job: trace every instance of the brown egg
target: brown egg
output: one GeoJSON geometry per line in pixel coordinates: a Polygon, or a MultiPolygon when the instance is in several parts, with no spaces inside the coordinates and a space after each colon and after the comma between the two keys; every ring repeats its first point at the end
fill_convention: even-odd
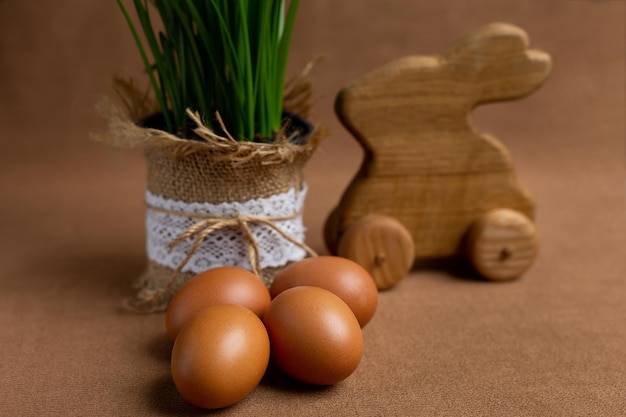
{"type": "Polygon", "coordinates": [[[175,293],[168,306],[165,319],[167,332],[173,341],[179,331],[188,320],[204,308],[211,306],[223,304],[235,304],[243,306],[249,309],[261,318],[271,300],[267,289],[261,279],[251,272],[240,267],[219,267],[199,274],[188,281],[175,293]]]}
{"type": "Polygon", "coordinates": [[[358,320],[361,327],[365,326],[372,318],[376,310],[378,302],[378,291],[375,283],[368,272],[358,264],[346,258],[330,256],[321,256],[312,258],[308,258],[290,265],[281,271],[276,277],[270,288],[270,293],[273,298],[287,289],[299,286],[312,286],[326,289],[338,296],[349,306],[358,320]]]}
{"type": "Polygon", "coordinates": [[[226,407],[239,401],[253,391],[263,377],[269,361],[270,347],[268,336],[263,324],[256,315],[246,308],[235,305],[218,305],[206,309],[195,316],[182,328],[174,343],[171,360],[171,370],[174,383],[180,394],[189,402],[199,407],[212,409],[226,407]]]}
{"type": "Polygon", "coordinates": [[[272,358],[279,368],[292,377],[303,382],[318,385],[330,385],[343,380],[353,373],[361,360],[363,349],[363,340],[361,328],[350,308],[338,297],[325,289],[307,286],[301,286],[286,290],[275,298],[265,312],[264,322],[271,341],[272,358]]]}

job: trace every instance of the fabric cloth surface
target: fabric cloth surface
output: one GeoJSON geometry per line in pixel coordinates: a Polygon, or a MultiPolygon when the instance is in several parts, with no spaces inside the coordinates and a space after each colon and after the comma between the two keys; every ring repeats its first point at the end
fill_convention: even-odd
{"type": "Polygon", "coordinates": [[[348,82],[390,61],[406,55],[435,53],[475,28],[496,21],[510,22],[528,31],[531,47],[551,53],[555,66],[545,86],[523,100],[478,107],[472,117],[477,128],[499,138],[510,150],[520,183],[534,195],[540,244],[538,259],[518,282],[488,283],[472,277],[461,260],[418,260],[413,271],[391,290],[381,293],[377,314],[364,329],[365,352],[360,366],[352,376],[334,387],[314,388],[292,381],[271,370],[252,394],[234,406],[212,414],[187,405],[177,394],[168,369],[171,344],[165,331],[163,314],[142,315],[122,312],[120,302],[133,293],[130,284],[145,266],[145,166],[140,150],[115,150],[89,141],[89,133],[106,125],[94,109],[99,98],[110,93],[112,75],[143,76],[139,56],[115,2],[58,1],[32,2],[5,0],[0,6],[0,415],[17,416],[365,416],[626,416],[626,294],[625,101],[626,1],[493,0],[424,2],[405,0],[302,1],[288,71],[294,75],[320,53],[327,58],[312,71],[316,101],[311,120],[328,126],[330,133],[306,167],[308,191],[303,218],[309,246],[324,254],[323,223],[361,163],[362,149],[333,116],[333,97],[348,82]]]}
{"type": "MultiPolygon", "coordinates": [[[[146,218],[147,253],[150,260],[175,270],[190,252],[193,245],[193,239],[184,240],[173,248],[169,248],[170,242],[203,219],[190,217],[185,214],[209,215],[218,222],[238,214],[254,216],[249,227],[255,242],[259,249],[260,267],[279,267],[302,259],[307,255],[305,250],[286,240],[272,227],[266,224],[254,221],[254,217],[261,218],[276,219],[271,221],[274,226],[299,242],[303,240],[305,233],[300,213],[303,209],[306,193],[306,186],[300,191],[293,189],[265,198],[257,198],[242,202],[211,204],[213,203],[188,203],[164,198],[146,191],[146,203],[148,207],[146,218]]],[[[205,238],[182,269],[183,272],[199,273],[211,268],[222,266],[238,266],[249,269],[252,267],[248,259],[248,239],[242,230],[231,226],[217,229],[205,238]]]]}

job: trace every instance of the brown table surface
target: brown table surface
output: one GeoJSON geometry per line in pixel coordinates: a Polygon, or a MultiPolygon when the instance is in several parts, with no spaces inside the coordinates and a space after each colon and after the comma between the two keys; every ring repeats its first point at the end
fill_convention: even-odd
{"type": "MultiPolygon", "coordinates": [[[[533,46],[552,53],[555,68],[547,84],[533,96],[520,101],[483,107],[475,113],[476,126],[497,136],[511,149],[520,182],[533,193],[538,205],[537,227],[541,236],[540,257],[520,281],[498,285],[465,278],[452,266],[421,264],[393,290],[380,294],[380,305],[374,320],[364,329],[365,353],[359,369],[348,379],[333,387],[317,389],[295,384],[276,376],[268,377],[247,399],[217,414],[245,416],[437,416],[626,416],[626,211],[624,186],[626,5],[625,1],[495,0],[420,2],[408,0],[303,1],[291,58],[291,73],[321,53],[328,59],[315,70],[316,104],[314,119],[332,131],[305,171],[310,188],[305,215],[309,244],[323,253],[321,226],[360,163],[362,151],[334,118],[331,105],[338,89],[358,76],[402,55],[434,53],[471,29],[493,21],[508,21],[527,29],[533,46]]],[[[204,414],[180,400],[169,375],[169,351],[162,314],[138,315],[119,312],[119,301],[131,293],[130,282],[144,268],[144,165],[139,151],[114,150],[88,141],[89,132],[105,126],[93,108],[99,97],[110,93],[110,75],[140,75],[141,69],[136,49],[114,2],[59,1],[35,2],[8,0],[0,3],[0,390],[0,415],[119,416],[204,414]]]]}

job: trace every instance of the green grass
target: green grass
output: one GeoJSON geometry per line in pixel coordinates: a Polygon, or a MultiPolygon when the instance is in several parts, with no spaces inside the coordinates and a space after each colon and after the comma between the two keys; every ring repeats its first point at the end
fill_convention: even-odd
{"type": "Polygon", "coordinates": [[[186,108],[200,112],[203,123],[217,131],[220,127],[215,115],[218,111],[229,133],[238,140],[245,141],[257,138],[270,139],[281,129],[284,85],[289,49],[300,0],[291,0],[287,8],[284,0],[132,0],[139,23],[137,28],[123,0],[116,0],[126,20],[136,43],[156,98],[163,112],[167,131],[184,137],[188,123],[186,108]],[[163,31],[155,30],[157,16],[162,23],[163,31]]]}

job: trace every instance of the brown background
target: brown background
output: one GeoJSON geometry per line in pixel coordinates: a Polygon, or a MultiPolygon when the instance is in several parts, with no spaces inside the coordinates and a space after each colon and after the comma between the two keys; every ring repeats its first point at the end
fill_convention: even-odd
{"type": "MultiPolygon", "coordinates": [[[[527,29],[533,46],[550,52],[554,60],[553,74],[543,89],[523,101],[485,106],[474,115],[478,127],[497,136],[511,149],[521,183],[533,193],[538,203],[538,226],[542,241],[540,257],[522,280],[502,285],[456,277],[454,267],[443,270],[422,264],[394,289],[381,295],[378,315],[364,330],[366,346],[363,361],[354,376],[334,387],[314,390],[270,375],[248,399],[218,414],[249,416],[379,416],[494,415],[521,416],[626,416],[626,211],[624,187],[626,3],[622,1],[548,0],[444,0],[439,2],[407,0],[303,0],[291,60],[292,73],[321,53],[328,57],[315,71],[316,109],[314,120],[329,127],[332,133],[306,169],[310,193],[305,212],[309,244],[322,252],[321,224],[361,162],[361,151],[331,114],[334,95],[348,81],[388,61],[405,55],[434,53],[471,29],[493,21],[508,21],[527,29]]],[[[62,415],[195,415],[204,413],[179,400],[167,371],[170,345],[165,336],[162,315],[143,316],[119,313],[117,306],[144,265],[144,166],[139,152],[114,150],[89,142],[89,132],[105,126],[93,108],[99,97],[110,93],[111,75],[140,75],[140,62],[131,38],[114,1],[42,1],[6,0],[0,4],[0,347],[0,415],[62,415]]]]}

